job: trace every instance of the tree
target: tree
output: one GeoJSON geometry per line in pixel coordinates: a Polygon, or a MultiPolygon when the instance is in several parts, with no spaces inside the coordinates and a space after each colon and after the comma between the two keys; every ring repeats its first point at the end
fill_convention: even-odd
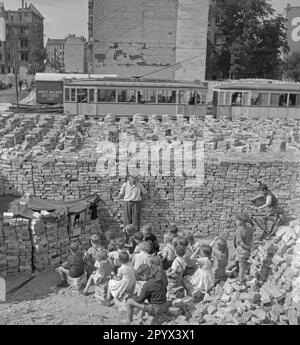
{"type": "Polygon", "coordinates": [[[45,61],[47,57],[47,52],[45,48],[37,47],[36,45],[32,51],[32,61],[34,61],[30,64],[29,73],[30,74],[34,74],[38,72],[44,72],[45,66],[45,61]]]}
{"type": "Polygon", "coordinates": [[[293,52],[285,58],[284,65],[284,67],[285,77],[294,80],[292,81],[300,82],[300,50],[293,52]]]}
{"type": "Polygon", "coordinates": [[[245,1],[239,0],[225,0],[222,9],[222,22],[220,26],[220,33],[222,36],[218,54],[218,61],[216,65],[216,69],[222,72],[224,76],[235,79],[243,77],[252,78],[277,78],[281,76],[283,65],[281,55],[288,53],[288,45],[285,24],[285,20],[281,15],[274,16],[274,9],[264,0],[249,0],[245,1]]]}

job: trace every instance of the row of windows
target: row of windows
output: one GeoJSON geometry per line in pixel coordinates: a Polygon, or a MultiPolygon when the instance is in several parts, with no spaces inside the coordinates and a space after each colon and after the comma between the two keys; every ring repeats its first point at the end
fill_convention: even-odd
{"type": "Polygon", "coordinates": [[[260,92],[253,91],[251,92],[220,92],[218,105],[237,106],[263,106],[286,107],[300,107],[300,94],[292,93],[282,93],[260,92]]]}
{"type": "Polygon", "coordinates": [[[205,103],[204,97],[201,97],[200,93],[196,91],[186,91],[182,90],[178,91],[174,90],[153,90],[149,89],[145,90],[127,89],[91,89],[83,88],[79,89],[73,88],[65,88],[65,102],[71,102],[86,103],[90,102],[107,103],[148,103],[191,104],[196,104],[205,103]]]}

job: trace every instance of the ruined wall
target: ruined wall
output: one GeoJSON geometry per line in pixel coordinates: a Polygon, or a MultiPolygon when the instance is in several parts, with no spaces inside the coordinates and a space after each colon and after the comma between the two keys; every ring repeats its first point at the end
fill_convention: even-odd
{"type": "Polygon", "coordinates": [[[114,73],[121,77],[137,76],[144,75],[184,60],[190,59],[183,65],[178,65],[173,68],[168,68],[160,72],[150,75],[154,78],[169,79],[179,78],[187,80],[204,79],[206,42],[208,10],[208,0],[184,0],[179,2],[175,0],[99,0],[94,2],[93,17],[93,41],[94,45],[93,58],[93,73],[114,73]]]}
{"type": "MultiPolygon", "coordinates": [[[[221,231],[229,235],[235,231],[234,212],[256,212],[250,208],[249,199],[257,194],[257,181],[264,180],[279,198],[281,203],[293,213],[298,214],[300,207],[299,162],[284,162],[280,161],[260,162],[235,161],[217,162],[205,161],[205,177],[203,185],[199,187],[186,187],[186,178],[173,176],[146,176],[138,178],[148,191],[148,195],[144,203],[142,220],[143,224],[150,222],[154,225],[157,234],[161,236],[170,222],[174,222],[182,229],[191,230],[209,237],[217,235],[221,231]]],[[[125,179],[117,176],[108,177],[101,177],[96,171],[97,158],[82,156],[73,157],[69,155],[63,158],[51,156],[43,161],[34,160],[33,162],[19,163],[23,180],[18,177],[18,171],[13,169],[13,163],[0,161],[0,168],[2,172],[2,178],[0,184],[4,190],[8,192],[10,187],[22,193],[29,191],[39,197],[53,199],[74,199],[98,192],[102,200],[100,208],[101,220],[101,227],[120,229],[122,213],[121,203],[113,201],[125,179]]]]}

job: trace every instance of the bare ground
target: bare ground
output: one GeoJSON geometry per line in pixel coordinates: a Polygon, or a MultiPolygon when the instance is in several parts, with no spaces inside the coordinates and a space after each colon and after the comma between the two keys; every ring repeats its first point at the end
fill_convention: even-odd
{"type": "Polygon", "coordinates": [[[7,279],[7,290],[8,294],[6,303],[0,302],[0,325],[117,325],[121,323],[120,314],[116,307],[109,307],[103,306],[99,300],[95,298],[93,294],[86,296],[82,295],[81,293],[70,288],[56,290],[55,286],[59,281],[58,275],[53,272],[38,274],[35,278],[11,295],[10,291],[26,280],[28,276],[7,279]]]}

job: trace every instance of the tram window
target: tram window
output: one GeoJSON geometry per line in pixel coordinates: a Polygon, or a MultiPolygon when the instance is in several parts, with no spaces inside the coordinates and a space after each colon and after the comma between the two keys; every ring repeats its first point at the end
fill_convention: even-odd
{"type": "Polygon", "coordinates": [[[251,105],[258,106],[268,106],[269,93],[265,93],[253,92],[252,90],[251,97],[251,105]]]}
{"type": "Polygon", "coordinates": [[[69,102],[70,100],[70,88],[65,88],[65,101],[69,102]]]}
{"type": "Polygon", "coordinates": [[[88,91],[87,89],[78,89],[77,92],[77,102],[80,103],[87,103],[88,91]]]}
{"type": "Polygon", "coordinates": [[[199,93],[200,92],[195,92],[195,104],[200,104],[201,102],[201,97],[199,93]]]}
{"type": "Polygon", "coordinates": [[[242,104],[242,93],[236,92],[232,94],[232,105],[237,106],[241,106],[242,104]]]}
{"type": "Polygon", "coordinates": [[[289,101],[289,106],[292,107],[300,107],[300,94],[290,94],[289,101]]]}
{"type": "Polygon", "coordinates": [[[171,90],[165,91],[159,90],[158,93],[158,103],[176,103],[176,92],[175,90],[171,90]]]}
{"type": "Polygon", "coordinates": [[[127,102],[131,102],[135,103],[136,101],[136,91],[134,90],[118,90],[118,102],[126,103],[127,102]]]}
{"type": "Polygon", "coordinates": [[[224,105],[231,105],[231,101],[232,97],[231,99],[231,93],[230,92],[226,92],[225,95],[225,100],[224,105]]]}
{"type": "Polygon", "coordinates": [[[137,92],[137,99],[138,103],[145,103],[144,96],[144,92],[140,90],[137,92]]]}
{"type": "Polygon", "coordinates": [[[74,102],[76,101],[76,90],[77,89],[73,88],[71,90],[71,101],[74,102]]]}
{"type": "Polygon", "coordinates": [[[97,92],[97,102],[107,102],[107,103],[111,102],[115,102],[116,100],[116,90],[112,89],[98,89],[97,92]]]}
{"type": "Polygon", "coordinates": [[[217,106],[218,94],[215,90],[213,93],[213,105],[216,106],[217,106]]]}
{"type": "Polygon", "coordinates": [[[186,91],[180,90],[179,93],[179,104],[186,104],[186,91]]]}
{"type": "Polygon", "coordinates": [[[156,94],[155,90],[144,90],[142,91],[143,93],[143,98],[146,103],[156,103],[156,94]]]}
{"type": "Polygon", "coordinates": [[[94,94],[95,96],[95,90],[93,89],[89,89],[89,102],[94,102],[95,100],[94,94]]]}
{"type": "Polygon", "coordinates": [[[288,94],[278,94],[275,93],[271,94],[271,106],[275,106],[278,107],[278,106],[282,107],[286,107],[287,105],[287,98],[288,94]]]}
{"type": "Polygon", "coordinates": [[[244,106],[248,106],[249,104],[249,94],[248,92],[244,92],[242,96],[242,105],[244,106]]]}

